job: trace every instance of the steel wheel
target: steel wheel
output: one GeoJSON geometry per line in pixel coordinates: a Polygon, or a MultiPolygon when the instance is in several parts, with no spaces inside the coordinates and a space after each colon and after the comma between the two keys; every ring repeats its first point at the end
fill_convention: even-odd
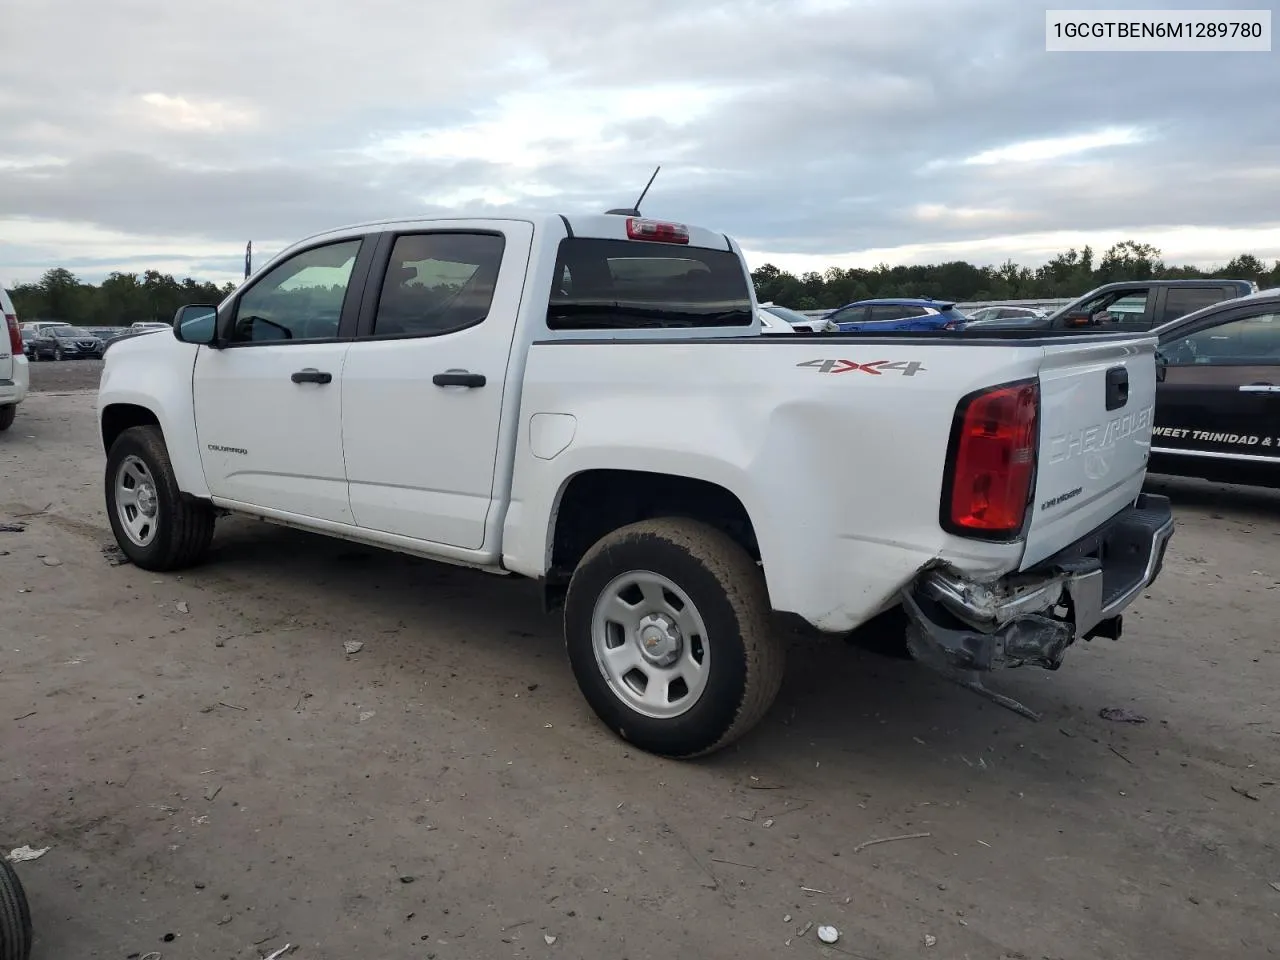
{"type": "Polygon", "coordinates": [[[704,620],[688,595],[670,579],[650,571],[631,571],[614,578],[599,595],[592,618],[592,642],[598,666],[613,693],[636,712],[655,719],[670,719],[684,714],[695,705],[705,689],[710,669],[710,652],[704,620]]]}
{"type": "Polygon", "coordinates": [[[147,466],[141,458],[130,454],[122,460],[116,472],[114,496],[117,513],[122,528],[128,538],[138,547],[147,547],[154,539],[158,528],[159,500],[156,482],[147,466]]]}

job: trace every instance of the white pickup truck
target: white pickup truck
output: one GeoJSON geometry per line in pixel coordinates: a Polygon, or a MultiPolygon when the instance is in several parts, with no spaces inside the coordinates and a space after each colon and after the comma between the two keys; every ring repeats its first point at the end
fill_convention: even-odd
{"type": "Polygon", "coordinates": [[[168,571],[198,563],[209,552],[216,516],[233,513],[487,571],[541,580],[552,608],[562,603],[568,656],[585,699],[615,733],[650,752],[682,758],[713,752],[749,730],[768,709],[783,679],[784,647],[774,615],[792,614],[823,633],[844,634],[891,610],[905,611],[908,648],[918,658],[969,684],[993,668],[1031,663],[1054,669],[1075,640],[1119,635],[1120,613],[1157,574],[1173,524],[1168,500],[1143,494],[1156,383],[1154,340],[1145,335],[930,334],[761,336],[751,279],[737,244],[719,232],[619,214],[390,221],[337,229],[294,244],[219,304],[182,307],[173,334],[121,340],[108,349],[98,398],[108,516],[121,549],[140,568],[168,571]]]}

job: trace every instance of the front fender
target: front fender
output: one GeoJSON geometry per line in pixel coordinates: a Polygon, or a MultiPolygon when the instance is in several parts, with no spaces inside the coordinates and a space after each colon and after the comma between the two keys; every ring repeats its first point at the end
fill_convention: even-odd
{"type": "Polygon", "coordinates": [[[200,454],[194,414],[193,371],[200,347],[179,341],[163,331],[114,343],[106,355],[98,393],[97,412],[101,438],[111,407],[124,405],[150,412],[161,428],[179,488],[193,497],[208,498],[209,491],[200,454]]]}

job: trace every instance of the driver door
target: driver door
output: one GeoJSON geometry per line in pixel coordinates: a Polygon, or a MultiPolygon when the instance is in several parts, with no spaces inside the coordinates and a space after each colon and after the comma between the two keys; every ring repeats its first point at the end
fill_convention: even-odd
{"type": "Polygon", "coordinates": [[[196,429],[209,490],[217,501],[258,512],[349,524],[355,522],[350,509],[342,441],[341,397],[343,369],[376,236],[354,236],[309,247],[276,264],[246,287],[218,319],[227,343],[220,348],[200,347],[193,376],[196,429]]]}

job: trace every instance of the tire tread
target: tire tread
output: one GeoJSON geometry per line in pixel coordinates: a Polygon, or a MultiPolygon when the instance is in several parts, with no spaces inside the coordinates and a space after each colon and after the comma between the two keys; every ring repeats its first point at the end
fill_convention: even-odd
{"type": "MultiPolygon", "coordinates": [[[[147,558],[144,568],[157,571],[169,571],[187,568],[198,564],[206,557],[212,542],[216,517],[211,505],[186,497],[179,488],[161,429],[153,424],[130,428],[122,433],[112,446],[113,453],[120,444],[136,444],[151,462],[156,481],[162,488],[162,501],[169,517],[167,530],[163,526],[158,535],[166,542],[153,558],[147,558]]],[[[109,461],[106,483],[110,491],[113,481],[113,456],[109,461]]],[[[116,522],[113,503],[108,503],[113,526],[116,522]]],[[[121,546],[131,558],[130,545],[122,542],[121,546]]],[[[135,559],[135,565],[144,566],[135,559]]]]}
{"type": "Polygon", "coordinates": [[[16,872],[6,860],[0,857],[0,960],[28,960],[32,947],[32,924],[28,904],[16,872]]]}
{"type": "Polygon", "coordinates": [[[620,528],[603,538],[587,551],[578,567],[588,566],[627,540],[651,538],[664,540],[682,550],[705,567],[718,583],[736,618],[746,657],[746,673],[743,693],[731,723],[712,743],[700,749],[675,755],[680,759],[694,759],[717,752],[740,738],[758,724],[774,702],[780,690],[785,672],[785,645],[773,629],[772,612],[765,579],[759,566],[739,544],[722,531],[704,522],[687,518],[673,517],[643,520],[620,528]]]}

